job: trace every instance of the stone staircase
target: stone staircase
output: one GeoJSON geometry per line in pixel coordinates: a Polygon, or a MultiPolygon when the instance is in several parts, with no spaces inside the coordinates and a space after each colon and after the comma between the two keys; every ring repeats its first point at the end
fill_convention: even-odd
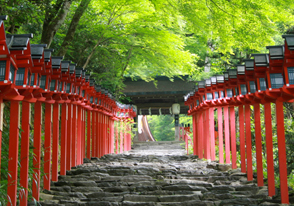
{"type": "Polygon", "coordinates": [[[115,155],[114,154],[106,155],[99,159],[95,158],[82,165],[67,172],[67,176],[60,176],[58,182],[52,183],[51,191],[44,191],[41,195],[42,200],[39,205],[46,206],[58,205],[71,206],[131,206],[135,205],[142,206],[195,206],[250,205],[279,205],[280,201],[278,197],[271,198],[267,196],[267,187],[257,187],[255,181],[249,183],[246,178],[246,174],[241,173],[239,169],[231,170],[229,165],[220,165],[214,162],[209,163],[198,159],[194,156],[186,156],[181,142],[145,142],[133,144],[134,149],[127,153],[115,155]]]}

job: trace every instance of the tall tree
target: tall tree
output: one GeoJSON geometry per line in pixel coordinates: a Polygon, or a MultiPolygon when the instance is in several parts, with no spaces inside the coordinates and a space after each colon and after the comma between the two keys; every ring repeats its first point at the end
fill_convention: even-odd
{"type": "Polygon", "coordinates": [[[66,35],[57,54],[59,56],[63,56],[65,55],[68,48],[74,38],[74,35],[77,27],[79,23],[80,19],[86,10],[91,0],[82,0],[75,12],[75,13],[72,19],[66,35]]]}
{"type": "Polygon", "coordinates": [[[72,1],[73,0],[58,0],[52,4],[52,0],[46,0],[46,10],[45,17],[43,25],[42,35],[41,39],[41,43],[47,44],[48,49],[49,48],[52,42],[53,38],[57,31],[62,25],[63,24],[68,13],[69,12],[72,1]]]}

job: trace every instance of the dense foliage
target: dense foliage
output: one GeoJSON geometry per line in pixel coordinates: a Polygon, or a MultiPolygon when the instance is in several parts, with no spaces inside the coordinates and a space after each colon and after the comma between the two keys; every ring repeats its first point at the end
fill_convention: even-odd
{"type": "Polygon", "coordinates": [[[171,77],[175,75],[188,74],[197,79],[209,74],[202,72],[206,66],[212,73],[217,73],[238,63],[250,53],[263,51],[266,45],[281,43],[281,34],[287,32],[293,32],[293,1],[286,0],[274,1],[234,0],[230,1],[224,0],[191,1],[185,0],[159,0],[155,1],[141,0],[110,0],[106,1],[76,0],[48,0],[42,1],[20,0],[1,0],[0,7],[0,15],[9,15],[9,19],[5,22],[7,33],[34,33],[33,43],[45,43],[50,47],[55,49],[55,55],[65,55],[66,59],[71,60],[91,71],[100,83],[113,90],[120,91],[123,86],[122,82],[124,76],[140,77],[147,80],[152,80],[155,75],[163,75],[171,77]]]}

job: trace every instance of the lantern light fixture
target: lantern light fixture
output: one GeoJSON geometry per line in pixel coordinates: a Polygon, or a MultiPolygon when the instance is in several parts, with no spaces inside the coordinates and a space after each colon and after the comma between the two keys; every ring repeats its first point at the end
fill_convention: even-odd
{"type": "Polygon", "coordinates": [[[283,45],[279,46],[268,46],[265,48],[269,49],[269,55],[271,60],[279,59],[283,59],[284,57],[284,51],[285,49],[283,45]]]}
{"type": "Polygon", "coordinates": [[[268,54],[252,54],[251,56],[255,57],[254,58],[255,66],[259,67],[263,67],[268,66],[269,62],[269,58],[268,54]]]}
{"type": "Polygon", "coordinates": [[[289,34],[291,35],[287,34],[289,35],[283,35],[281,36],[285,39],[289,50],[294,50],[294,34],[289,34]]]}

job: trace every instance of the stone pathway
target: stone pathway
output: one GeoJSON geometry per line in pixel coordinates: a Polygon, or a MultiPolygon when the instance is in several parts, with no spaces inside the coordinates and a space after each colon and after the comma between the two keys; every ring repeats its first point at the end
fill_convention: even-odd
{"type": "Polygon", "coordinates": [[[43,206],[61,205],[68,206],[131,206],[135,205],[142,206],[195,206],[250,205],[280,205],[280,200],[276,198],[267,197],[267,187],[258,188],[255,182],[247,182],[246,175],[238,170],[230,170],[228,165],[220,165],[214,162],[210,163],[202,160],[198,160],[195,156],[186,156],[183,147],[183,143],[177,142],[146,142],[133,144],[134,149],[127,153],[115,155],[106,155],[99,159],[95,158],[80,166],[67,172],[67,176],[60,176],[58,182],[52,183],[51,191],[44,191],[40,197],[44,199],[39,203],[43,206]]]}

